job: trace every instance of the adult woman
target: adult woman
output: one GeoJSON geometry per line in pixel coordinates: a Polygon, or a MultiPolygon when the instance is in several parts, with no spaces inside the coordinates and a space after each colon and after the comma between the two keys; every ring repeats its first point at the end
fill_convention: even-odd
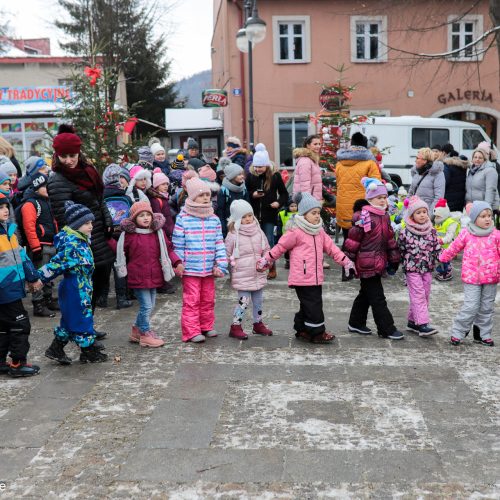
{"type": "MultiPolygon", "coordinates": [[[[288,193],[278,169],[277,165],[270,161],[269,156],[264,144],[261,143],[256,146],[256,151],[253,156],[253,163],[249,170],[249,174],[246,179],[246,184],[254,214],[268,240],[271,249],[274,245],[274,231],[277,221],[279,207],[285,205],[288,199],[288,193]]],[[[273,280],[276,276],[276,266],[274,262],[269,271],[268,278],[273,280]]]]}
{"type": "Polygon", "coordinates": [[[418,151],[415,164],[410,171],[413,177],[411,185],[408,191],[408,198],[415,195],[426,202],[429,208],[429,214],[433,220],[433,210],[435,205],[439,199],[444,197],[446,181],[443,171],[445,167],[441,161],[434,161],[434,152],[429,148],[423,148],[418,151]]]}
{"type": "MultiPolygon", "coordinates": [[[[109,279],[106,266],[115,260],[114,255],[106,240],[112,237],[113,229],[113,223],[103,196],[104,186],[101,177],[96,169],[81,152],[81,140],[69,125],[60,125],[56,136],[53,142],[54,153],[52,166],[53,174],[49,177],[48,192],[53,212],[59,228],[62,228],[68,224],[65,215],[65,202],[69,200],[87,207],[93,214],[95,219],[91,236],[91,248],[94,260],[92,307],[93,311],[102,292],[109,279]]],[[[106,334],[100,334],[97,338],[102,338],[106,334]]]]}
{"type": "Polygon", "coordinates": [[[0,137],[0,155],[3,155],[7,156],[16,168],[17,172],[17,178],[22,178],[22,171],[19,163],[15,155],[15,151],[11,144],[4,139],[5,138],[0,137]]]}
{"type": "Polygon", "coordinates": [[[248,153],[241,145],[241,141],[236,137],[229,137],[226,144],[226,148],[224,156],[231,159],[231,163],[235,163],[243,168],[245,167],[246,159],[248,153]]]}
{"type": "Polygon", "coordinates": [[[473,152],[472,165],[466,179],[466,190],[465,203],[467,204],[476,201],[484,201],[490,205],[493,211],[498,211],[499,207],[499,196],[497,188],[498,180],[498,174],[494,165],[489,160],[488,154],[484,149],[478,148],[473,152]]]}
{"type": "Polygon", "coordinates": [[[321,138],[317,135],[310,135],[304,139],[302,148],[294,149],[293,156],[296,160],[296,166],[294,176],[293,193],[302,192],[307,192],[320,202],[322,201],[322,182],[321,171],[319,165],[319,154],[321,147],[321,138]]]}
{"type": "Polygon", "coordinates": [[[458,152],[454,151],[449,156],[443,159],[444,166],[445,186],[445,195],[444,197],[447,201],[450,211],[462,211],[465,205],[466,185],[467,170],[471,164],[466,156],[458,156],[458,152]]]}

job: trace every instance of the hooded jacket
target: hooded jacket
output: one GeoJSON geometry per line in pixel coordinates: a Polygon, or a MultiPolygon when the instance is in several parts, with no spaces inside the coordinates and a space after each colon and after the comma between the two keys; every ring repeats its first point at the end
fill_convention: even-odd
{"type": "Polygon", "coordinates": [[[417,186],[421,178],[421,174],[418,174],[416,165],[412,166],[411,173],[413,177],[411,185],[408,191],[408,198],[415,195],[426,202],[429,208],[429,214],[433,214],[434,207],[440,198],[444,198],[445,188],[445,177],[443,172],[444,166],[442,162],[438,161],[434,161],[428,172],[420,184],[417,190],[417,186]]]}
{"type": "Polygon", "coordinates": [[[296,166],[294,174],[293,189],[293,193],[302,192],[307,192],[313,195],[315,199],[321,202],[322,200],[322,182],[321,171],[319,165],[319,155],[307,148],[298,148],[293,151],[293,156],[296,160],[296,166]]]}
{"type": "Polygon", "coordinates": [[[444,167],[443,171],[445,179],[445,193],[444,197],[447,201],[450,211],[462,211],[465,205],[467,169],[470,167],[470,161],[461,159],[458,157],[447,157],[443,159],[444,167]]]}
{"type": "Polygon", "coordinates": [[[498,180],[498,175],[495,166],[489,161],[485,161],[478,169],[474,175],[470,169],[469,170],[466,179],[466,195],[465,204],[471,203],[475,201],[484,201],[490,205],[494,211],[499,209],[499,196],[497,188],[498,180]]]}
{"type": "Polygon", "coordinates": [[[365,198],[365,189],[361,183],[362,177],[369,177],[381,180],[381,174],[372,152],[364,148],[357,147],[354,149],[341,149],[337,151],[336,177],[337,181],[337,200],[336,204],[337,220],[337,224],[342,228],[347,229],[351,227],[351,221],[353,214],[353,206],[357,199],[365,198]]]}

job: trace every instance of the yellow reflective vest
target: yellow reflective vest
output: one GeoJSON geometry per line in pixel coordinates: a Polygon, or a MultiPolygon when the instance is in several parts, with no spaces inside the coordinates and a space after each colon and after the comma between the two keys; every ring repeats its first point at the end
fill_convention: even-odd
{"type": "MultiPolygon", "coordinates": [[[[456,219],[451,218],[447,218],[441,225],[435,225],[435,229],[439,238],[444,238],[442,237],[446,236],[448,226],[453,223],[457,225],[456,233],[454,237],[454,239],[458,236],[460,229],[460,223],[455,220],[456,219]]],[[[450,244],[443,245],[444,249],[448,248],[450,244]]]]}

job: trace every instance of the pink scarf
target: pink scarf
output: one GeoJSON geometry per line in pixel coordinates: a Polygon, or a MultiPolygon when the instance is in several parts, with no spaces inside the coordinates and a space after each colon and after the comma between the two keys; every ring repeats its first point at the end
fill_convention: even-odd
{"type": "Polygon", "coordinates": [[[225,156],[232,159],[235,155],[241,152],[242,148],[243,147],[239,147],[225,152],[225,156]]]}
{"type": "Polygon", "coordinates": [[[423,236],[429,234],[432,230],[433,227],[431,221],[428,219],[424,224],[419,224],[414,221],[409,217],[406,214],[404,218],[405,223],[405,227],[413,234],[423,236]]]}
{"type": "Polygon", "coordinates": [[[382,216],[386,213],[386,210],[381,208],[376,207],[369,205],[367,205],[362,208],[361,214],[361,218],[359,223],[363,228],[365,233],[371,231],[371,220],[370,213],[382,216]]]}
{"type": "Polygon", "coordinates": [[[193,201],[188,198],[186,198],[184,209],[186,213],[194,217],[202,219],[210,217],[214,214],[213,208],[211,202],[207,204],[198,203],[193,201]]]}

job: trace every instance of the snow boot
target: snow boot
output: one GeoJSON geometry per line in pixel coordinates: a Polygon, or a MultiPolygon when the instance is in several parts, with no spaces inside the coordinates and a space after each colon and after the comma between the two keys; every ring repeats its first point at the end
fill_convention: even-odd
{"type": "Polygon", "coordinates": [[[242,329],[241,325],[238,325],[232,324],[230,329],[229,336],[235,338],[239,340],[244,340],[248,339],[248,335],[244,333],[243,329],[242,329]]]}
{"type": "Polygon", "coordinates": [[[48,309],[46,305],[44,300],[36,300],[38,301],[33,301],[33,312],[34,316],[47,318],[51,318],[56,316],[56,313],[48,309]]]}
{"type": "Polygon", "coordinates": [[[262,321],[255,323],[253,323],[253,329],[252,333],[255,334],[259,334],[265,336],[271,336],[274,334],[273,333],[270,329],[266,328],[262,321]]]}
{"type": "Polygon", "coordinates": [[[117,302],[116,309],[118,310],[131,307],[133,306],[133,302],[129,300],[127,300],[125,296],[117,296],[117,302]]]}
{"type": "Polygon", "coordinates": [[[11,363],[5,360],[5,357],[3,361],[0,361],[0,375],[9,373],[11,363]]]}
{"type": "Polygon", "coordinates": [[[60,309],[59,301],[57,297],[56,297],[49,296],[45,298],[45,302],[49,310],[54,311],[59,311],[60,309]]]}
{"type": "Polygon", "coordinates": [[[68,341],[63,341],[56,337],[55,337],[50,345],[45,352],[45,356],[62,364],[72,364],[72,359],[68,357],[64,351],[64,347],[68,344],[68,341]]]}
{"type": "Polygon", "coordinates": [[[107,301],[107,297],[100,297],[97,302],[97,306],[100,308],[107,308],[108,306],[107,301]]]}
{"type": "Polygon", "coordinates": [[[138,326],[133,325],[132,328],[129,338],[130,341],[133,342],[137,343],[140,342],[140,330],[138,326]]]}
{"type": "Polygon", "coordinates": [[[108,355],[101,352],[93,343],[87,347],[81,347],[80,362],[82,364],[89,363],[102,362],[107,361],[108,355]]]}
{"type": "Polygon", "coordinates": [[[134,289],[131,289],[127,288],[126,291],[126,299],[128,300],[132,300],[136,299],[136,298],[135,294],[134,289]]]}

